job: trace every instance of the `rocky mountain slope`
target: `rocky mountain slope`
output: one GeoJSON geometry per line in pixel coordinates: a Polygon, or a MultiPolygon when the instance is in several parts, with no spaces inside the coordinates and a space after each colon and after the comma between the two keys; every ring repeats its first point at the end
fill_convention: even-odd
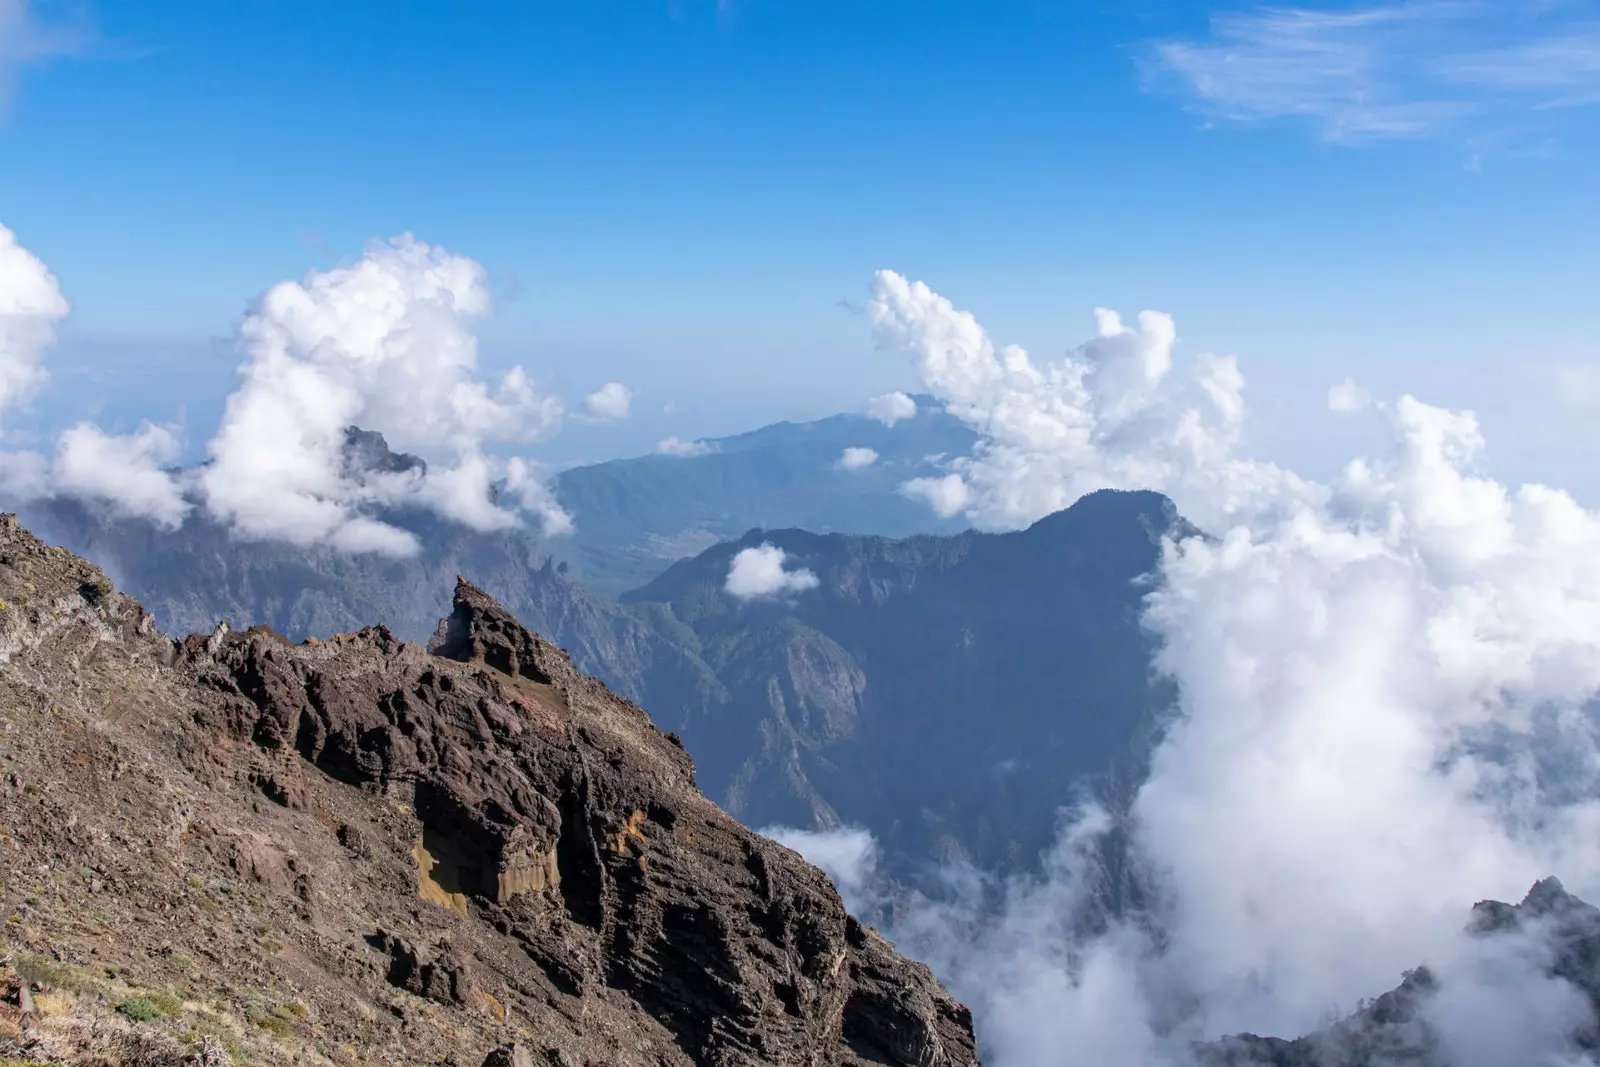
{"type": "Polygon", "coordinates": [[[667,694],[665,673],[641,696],[686,716],[667,725],[681,732],[702,769],[703,786],[749,825],[862,825],[876,833],[891,871],[912,877],[919,865],[960,859],[997,871],[1028,863],[1054,839],[1061,808],[1082,799],[1091,787],[1112,805],[1130,797],[1173,693],[1152,671],[1153,640],[1141,626],[1142,599],[1159,561],[1161,537],[1190,530],[1158,494],[1105,492],[1093,495],[1021,532],[896,540],[760,530],[676,565],[623,602],[688,629],[678,642],[712,672],[715,688],[667,694]],[[783,599],[741,602],[723,589],[735,554],[765,542],[784,549],[787,568],[807,568],[819,578],[817,588],[783,599]]]}
{"type": "Polygon", "coordinates": [[[1129,796],[1170,693],[1151,673],[1151,643],[1138,622],[1144,581],[1159,561],[1159,537],[1180,522],[1166,498],[1147,493],[1103,493],[1018,533],[889,538],[758,529],[677,564],[621,603],[596,593],[520,533],[481,534],[416,515],[405,520],[424,543],[417,560],[391,561],[269,544],[239,544],[222,529],[195,518],[175,533],[99,518],[62,501],[47,508],[44,532],[109,563],[109,573],[182,629],[209,629],[218,620],[269,625],[295,638],[336,633],[375,619],[408,640],[422,640],[442,610],[452,575],[469,572],[516,615],[572,653],[579,667],[654,712],[694,753],[706,793],[752,826],[860,824],[876,832],[891,872],[907,880],[936,862],[965,858],[995,870],[1025,865],[1053,839],[1060,807],[1077,801],[1090,785],[1111,801],[1129,796]],[[820,577],[819,589],[788,600],[741,603],[722,589],[734,553],[770,541],[820,577]]]}
{"type": "Polygon", "coordinates": [[[826,878],[791,852],[742,828],[697,791],[693,762],[640,708],[615,696],[465,580],[428,649],[403,642],[383,626],[299,645],[264,629],[167,639],[137,602],[116,591],[98,568],[35,539],[7,515],[0,518],[0,825],[0,987],[0,1055],[70,1063],[410,1063],[963,1065],[976,1062],[969,1016],[929,975],[848,916],[826,878]]]}
{"type": "MultiPolygon", "coordinates": [[[[1451,1050],[1432,1009],[1441,991],[1441,981],[1424,965],[1406,974],[1400,985],[1350,1016],[1322,1030],[1294,1040],[1241,1035],[1197,1049],[1198,1067],[1388,1067],[1403,1064],[1418,1067],[1463,1067],[1463,1063],[1499,1063],[1493,1045],[1514,1046],[1525,1040],[1517,1033],[1495,1033],[1489,1046],[1451,1050]]],[[[1600,910],[1567,892],[1555,878],[1536,883],[1519,905],[1487,900],[1474,905],[1468,934],[1490,944],[1521,940],[1520,951],[1541,959],[1543,975],[1569,985],[1590,1007],[1591,1019],[1566,1035],[1566,1048],[1545,1050],[1559,1057],[1537,1059],[1541,1063],[1593,1064],[1600,1041],[1600,910]]],[[[1490,999],[1505,999],[1506,989],[1489,993],[1490,999]]]]}

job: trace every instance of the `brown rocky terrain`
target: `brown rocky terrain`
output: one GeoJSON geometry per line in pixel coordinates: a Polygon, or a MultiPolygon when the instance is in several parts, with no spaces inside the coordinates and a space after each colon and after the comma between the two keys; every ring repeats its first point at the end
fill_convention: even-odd
{"type": "Polygon", "coordinates": [[[643,710],[613,695],[463,579],[450,615],[426,650],[378,628],[296,645],[264,629],[169,639],[92,564],[34,539],[10,516],[0,516],[0,1009],[0,1061],[125,1064],[228,1063],[653,1065],[658,1064],[975,1065],[970,1015],[928,973],[848,916],[828,880],[794,853],[742,827],[696,791],[692,760],[643,710]]]}

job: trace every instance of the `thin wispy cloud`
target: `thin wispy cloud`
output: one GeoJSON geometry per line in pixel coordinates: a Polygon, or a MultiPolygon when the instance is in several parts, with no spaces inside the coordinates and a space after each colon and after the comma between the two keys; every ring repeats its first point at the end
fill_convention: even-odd
{"type": "Polygon", "coordinates": [[[92,39],[92,34],[80,23],[49,23],[40,18],[28,0],[0,0],[0,118],[6,114],[18,79],[24,69],[51,59],[80,53],[92,39]]]}
{"type": "Polygon", "coordinates": [[[1535,112],[1600,102],[1600,6],[1587,0],[1536,5],[1466,0],[1407,0],[1351,8],[1264,6],[1216,14],[1204,36],[1154,41],[1147,56],[1151,85],[1177,87],[1196,111],[1215,122],[1301,121],[1311,126],[1324,141],[1347,144],[1396,139],[1421,139],[1511,126],[1535,112]]]}

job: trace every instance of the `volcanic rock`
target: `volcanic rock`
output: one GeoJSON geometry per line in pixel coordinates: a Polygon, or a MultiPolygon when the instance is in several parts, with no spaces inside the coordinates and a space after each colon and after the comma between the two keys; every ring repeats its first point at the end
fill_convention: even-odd
{"type": "Polygon", "coordinates": [[[34,539],[10,516],[0,516],[0,781],[0,826],[0,956],[53,968],[72,1002],[32,1034],[0,1040],[0,1053],[63,1062],[128,1062],[138,1049],[188,1041],[196,1058],[226,1047],[259,1062],[482,1062],[486,1056],[569,1064],[906,1064],[953,1067],[977,1063],[970,1017],[926,971],[849,917],[827,878],[791,851],[742,827],[695,790],[692,759],[653,726],[645,711],[611,693],[463,578],[430,652],[380,627],[297,645],[264,628],[169,639],[90,563],[34,539]]]}

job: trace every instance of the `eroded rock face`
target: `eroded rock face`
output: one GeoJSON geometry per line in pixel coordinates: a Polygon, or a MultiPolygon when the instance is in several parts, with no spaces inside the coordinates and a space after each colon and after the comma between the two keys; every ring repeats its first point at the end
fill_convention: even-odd
{"type": "MultiPolygon", "coordinates": [[[[88,563],[37,542],[9,517],[0,517],[0,752],[7,770],[32,779],[56,769],[58,786],[31,797],[0,790],[0,816],[20,829],[9,869],[65,862],[107,870],[95,908],[192,917],[118,948],[134,971],[181,950],[210,959],[219,998],[245,983],[275,983],[309,1007],[308,1037],[424,1062],[447,1054],[466,1064],[519,1040],[542,1061],[603,1064],[909,1064],[942,1067],[977,1063],[969,1016],[929,974],[848,917],[828,880],[790,851],[743,828],[695,791],[692,760],[637,708],[606,690],[463,579],[430,651],[398,640],[382,626],[297,646],[264,629],[166,639],[88,563]],[[231,913],[200,898],[215,884],[247,894],[231,913]],[[126,829],[131,810],[160,813],[139,837],[126,829]]],[[[59,904],[31,915],[26,938],[65,956],[86,952],[64,919],[75,899],[65,891],[59,904]]]]}

